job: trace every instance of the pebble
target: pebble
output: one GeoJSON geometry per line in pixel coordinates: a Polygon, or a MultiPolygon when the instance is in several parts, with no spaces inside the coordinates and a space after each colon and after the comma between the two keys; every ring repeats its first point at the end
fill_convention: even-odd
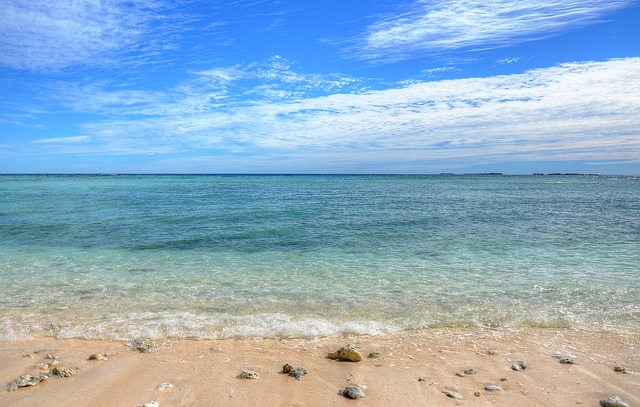
{"type": "Polygon", "coordinates": [[[459,400],[462,400],[463,398],[460,393],[453,391],[443,391],[444,394],[448,397],[459,400]]]}
{"type": "Polygon", "coordinates": [[[331,359],[335,359],[353,362],[358,362],[363,360],[362,354],[360,352],[355,346],[351,344],[347,344],[347,345],[339,349],[335,352],[329,353],[327,357],[331,359]]]}
{"type": "Polygon", "coordinates": [[[89,356],[88,360],[97,360],[102,361],[107,360],[107,357],[99,354],[93,354],[89,356]]]}
{"type": "Polygon", "coordinates": [[[159,403],[156,401],[152,401],[150,402],[138,407],[159,407],[159,403]]]}
{"type": "Polygon", "coordinates": [[[297,380],[301,380],[303,376],[307,375],[309,373],[308,372],[305,368],[301,367],[295,368],[291,365],[289,364],[285,364],[282,369],[283,369],[283,372],[288,374],[293,377],[297,380]]]}
{"type": "Polygon", "coordinates": [[[139,339],[135,339],[132,343],[132,347],[142,353],[145,353],[150,352],[156,348],[156,344],[151,340],[147,338],[137,338],[139,339]]]}
{"type": "Polygon", "coordinates": [[[503,389],[501,387],[493,385],[488,385],[483,388],[487,391],[503,391],[503,389]]]}
{"type": "Polygon", "coordinates": [[[463,377],[476,374],[479,372],[476,369],[470,368],[460,372],[456,373],[457,376],[462,377],[463,377]]]}
{"type": "Polygon", "coordinates": [[[237,378],[242,379],[257,379],[259,378],[259,374],[256,372],[252,370],[243,370],[237,377],[237,378]]]}
{"type": "Polygon", "coordinates": [[[519,360],[521,361],[517,361],[513,362],[511,366],[512,370],[517,371],[527,370],[528,364],[525,360],[519,360]]]}
{"type": "Polygon", "coordinates": [[[559,362],[562,364],[575,364],[575,361],[571,358],[567,357],[563,357],[559,359],[559,362]]]}
{"type": "Polygon", "coordinates": [[[337,393],[342,396],[353,399],[361,399],[365,397],[364,389],[362,387],[358,386],[349,386],[344,389],[345,390],[341,390],[337,393]]]}
{"type": "Polygon", "coordinates": [[[615,366],[614,369],[615,372],[617,372],[621,373],[626,374],[630,372],[631,372],[631,370],[626,368],[626,367],[619,366],[615,366]]]}
{"type": "Polygon", "coordinates": [[[51,374],[57,376],[61,378],[66,378],[71,377],[79,373],[77,372],[79,371],[69,368],[68,368],[61,366],[56,366],[58,367],[54,367],[51,371],[51,374]]]}
{"type": "Polygon", "coordinates": [[[609,398],[603,399],[599,402],[601,407],[629,407],[629,405],[623,401],[618,396],[614,396],[609,398]]]}
{"type": "Polygon", "coordinates": [[[173,386],[171,383],[165,382],[167,383],[162,383],[157,386],[156,389],[158,391],[165,391],[170,389],[174,387],[173,386]]]}

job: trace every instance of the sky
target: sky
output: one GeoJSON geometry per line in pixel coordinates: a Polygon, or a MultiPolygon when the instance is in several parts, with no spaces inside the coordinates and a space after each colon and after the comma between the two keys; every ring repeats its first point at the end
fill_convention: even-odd
{"type": "Polygon", "coordinates": [[[0,0],[0,173],[436,173],[500,172],[514,174],[565,172],[640,175],[640,0],[322,0],[0,0]]]}

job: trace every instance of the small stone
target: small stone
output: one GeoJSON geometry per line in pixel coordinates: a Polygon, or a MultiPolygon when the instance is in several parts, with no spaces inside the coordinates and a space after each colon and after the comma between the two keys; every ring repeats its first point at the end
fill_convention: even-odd
{"type": "Polygon", "coordinates": [[[24,354],[23,357],[26,357],[32,359],[37,359],[38,357],[37,355],[28,353],[26,354],[24,354]]]}
{"type": "Polygon", "coordinates": [[[572,358],[566,357],[561,357],[563,358],[559,358],[559,363],[564,364],[575,364],[575,362],[572,358]]]}
{"type": "Polygon", "coordinates": [[[528,364],[525,360],[519,360],[521,361],[517,361],[513,362],[511,366],[512,370],[517,371],[527,370],[528,364]]]}
{"type": "Polygon", "coordinates": [[[615,366],[614,369],[615,372],[617,372],[621,373],[626,374],[630,372],[631,372],[631,370],[625,367],[619,366],[615,366]]]}
{"type": "Polygon", "coordinates": [[[481,393],[477,391],[475,393],[474,391],[474,396],[479,397],[481,396],[481,393]]]}
{"type": "Polygon", "coordinates": [[[618,396],[614,396],[609,398],[603,399],[599,401],[601,407],[629,407],[629,405],[623,401],[618,396]]]}
{"type": "Polygon", "coordinates": [[[487,355],[491,355],[494,356],[500,354],[495,350],[487,350],[487,355]]]}
{"type": "Polygon", "coordinates": [[[142,353],[146,353],[155,350],[156,346],[156,345],[153,341],[148,338],[137,338],[139,339],[135,339],[132,343],[132,347],[142,353]]]}
{"type": "Polygon", "coordinates": [[[301,367],[295,368],[291,365],[289,364],[285,364],[282,369],[283,372],[288,374],[293,377],[297,380],[301,380],[303,376],[304,376],[308,374],[308,372],[305,368],[301,367]]]}
{"type": "Polygon", "coordinates": [[[159,407],[159,403],[156,401],[152,401],[150,402],[140,406],[138,407],[159,407]]]}
{"type": "Polygon", "coordinates": [[[501,382],[505,382],[509,380],[508,379],[503,377],[503,378],[500,379],[501,382]]]}
{"type": "Polygon", "coordinates": [[[19,377],[21,378],[15,380],[8,385],[7,390],[10,391],[14,391],[20,388],[29,387],[34,386],[49,378],[45,375],[34,376],[30,375],[23,375],[19,377]]]}
{"type": "Polygon", "coordinates": [[[107,357],[103,355],[97,354],[93,354],[89,356],[88,360],[97,360],[102,361],[107,360],[107,357]]]}
{"type": "Polygon", "coordinates": [[[358,386],[349,386],[344,389],[345,390],[341,390],[337,393],[344,397],[352,399],[361,399],[365,397],[364,389],[362,387],[358,386]]]}
{"type": "Polygon", "coordinates": [[[479,372],[475,369],[472,368],[466,369],[464,371],[456,373],[457,376],[462,377],[463,377],[476,374],[479,372]]]}
{"type": "Polygon", "coordinates": [[[60,360],[60,357],[56,355],[52,355],[48,354],[45,357],[45,359],[52,360],[60,360]]]}
{"type": "Polygon", "coordinates": [[[377,359],[379,360],[384,359],[380,353],[376,352],[372,352],[368,354],[368,358],[373,359],[377,359]]]}
{"type": "Polygon", "coordinates": [[[242,379],[257,379],[259,378],[259,374],[256,372],[252,370],[243,370],[237,377],[237,378],[242,379]]]}
{"type": "Polygon", "coordinates": [[[170,389],[174,387],[173,386],[171,383],[165,382],[167,383],[162,383],[157,386],[156,389],[158,391],[165,391],[170,389]]]}
{"type": "Polygon", "coordinates": [[[51,371],[51,374],[57,376],[61,378],[66,378],[71,377],[79,373],[77,372],[79,371],[69,368],[68,368],[61,366],[56,366],[58,367],[54,367],[51,371]]]}
{"type": "Polygon", "coordinates": [[[453,391],[443,391],[444,394],[448,397],[459,400],[462,400],[463,398],[460,393],[453,391]]]}
{"type": "Polygon", "coordinates": [[[487,391],[503,391],[503,389],[501,387],[493,385],[488,385],[483,388],[487,391]]]}
{"type": "Polygon", "coordinates": [[[363,360],[362,354],[360,352],[354,345],[348,344],[335,352],[329,353],[327,357],[331,359],[335,359],[353,362],[358,362],[363,360]]]}
{"type": "Polygon", "coordinates": [[[419,380],[417,381],[421,382],[425,382],[429,380],[425,377],[421,377],[417,379],[419,380]]]}

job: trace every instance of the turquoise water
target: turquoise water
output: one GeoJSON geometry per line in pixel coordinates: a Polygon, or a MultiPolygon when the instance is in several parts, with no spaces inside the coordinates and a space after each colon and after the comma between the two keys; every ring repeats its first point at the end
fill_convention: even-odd
{"type": "Polygon", "coordinates": [[[506,327],[537,326],[640,330],[640,177],[570,176],[0,176],[0,341],[38,337],[126,339],[143,335],[156,338],[321,337],[348,334],[376,334],[428,327],[457,326],[485,326],[506,327]]]}

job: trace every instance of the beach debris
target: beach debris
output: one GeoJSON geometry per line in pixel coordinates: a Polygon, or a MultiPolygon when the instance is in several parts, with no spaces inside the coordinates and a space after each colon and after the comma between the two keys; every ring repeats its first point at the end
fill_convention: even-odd
{"type": "Polygon", "coordinates": [[[293,366],[289,364],[285,364],[282,369],[283,372],[288,374],[288,375],[293,377],[297,380],[301,380],[304,376],[308,374],[308,372],[305,368],[301,367],[294,368],[293,366]]]}
{"type": "Polygon", "coordinates": [[[615,372],[624,373],[622,374],[627,374],[631,372],[631,370],[625,367],[619,366],[615,366],[614,369],[615,372]]]}
{"type": "Polygon", "coordinates": [[[461,394],[457,392],[453,391],[443,391],[444,394],[448,397],[459,400],[462,400],[463,398],[461,394]]]}
{"type": "Polygon", "coordinates": [[[138,407],[159,407],[159,403],[156,401],[152,401],[150,402],[140,406],[138,407]]]}
{"type": "Polygon", "coordinates": [[[71,377],[79,373],[79,372],[80,371],[69,368],[61,366],[56,366],[51,370],[50,374],[61,378],[66,378],[71,377]]]}
{"type": "Polygon", "coordinates": [[[517,361],[513,362],[511,366],[512,370],[517,371],[527,370],[528,364],[525,360],[519,360],[521,361],[517,361]]]}
{"type": "Polygon", "coordinates": [[[132,342],[131,346],[135,349],[142,353],[145,353],[150,352],[156,349],[157,345],[151,339],[147,338],[137,338],[132,342]]]}
{"type": "Polygon", "coordinates": [[[248,370],[243,370],[237,377],[237,378],[242,379],[257,379],[259,378],[259,374],[256,372],[252,370],[250,370],[246,369],[248,370]]]}
{"type": "Polygon", "coordinates": [[[34,386],[49,378],[48,376],[44,375],[33,376],[31,375],[24,375],[8,384],[7,391],[14,391],[20,388],[29,387],[34,386]]]}
{"type": "Polygon", "coordinates": [[[105,355],[97,354],[93,354],[89,356],[88,360],[97,360],[102,361],[107,360],[106,353],[105,355]]]}
{"type": "Polygon", "coordinates": [[[352,399],[361,399],[365,397],[364,388],[365,387],[357,386],[348,386],[343,390],[339,390],[338,394],[344,397],[352,399]]]}
{"type": "Polygon", "coordinates": [[[358,362],[363,360],[362,354],[360,352],[353,344],[348,344],[343,347],[337,350],[336,352],[330,353],[326,356],[330,359],[334,359],[353,362],[358,362]]]}
{"type": "Polygon", "coordinates": [[[495,392],[496,391],[503,391],[503,389],[501,387],[493,385],[486,385],[488,386],[484,386],[484,390],[489,391],[495,392]]]}
{"type": "Polygon", "coordinates": [[[457,373],[456,372],[456,376],[463,377],[476,374],[479,372],[476,369],[470,368],[457,373]]]}
{"type": "Polygon", "coordinates": [[[623,401],[622,400],[621,398],[617,396],[613,396],[605,399],[600,400],[599,403],[601,407],[629,407],[629,405],[623,401]]]}
{"type": "Polygon", "coordinates": [[[159,391],[166,391],[174,387],[173,386],[171,383],[165,382],[166,383],[162,383],[157,386],[156,385],[156,390],[159,391]]]}

